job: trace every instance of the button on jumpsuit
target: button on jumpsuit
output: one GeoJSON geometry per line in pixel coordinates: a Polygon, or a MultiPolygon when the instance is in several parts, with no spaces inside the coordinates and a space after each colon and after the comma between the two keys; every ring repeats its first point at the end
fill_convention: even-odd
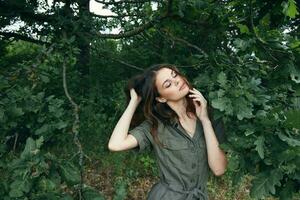
{"type": "MultiPolygon", "coordinates": [[[[150,122],[146,119],[139,125],[129,131],[129,134],[133,135],[137,140],[139,146],[133,150],[137,152],[142,152],[146,147],[150,147],[154,151],[158,166],[160,181],[154,184],[147,196],[147,200],[208,200],[207,186],[207,182],[210,170],[208,164],[207,152],[205,138],[201,121],[197,118],[196,128],[193,137],[190,136],[180,124],[177,120],[173,120],[170,124],[164,124],[159,120],[157,133],[159,140],[167,146],[163,147],[156,144],[150,132],[151,126],[150,122]]],[[[226,141],[222,119],[212,120],[212,125],[217,138],[220,144],[226,141]]]]}

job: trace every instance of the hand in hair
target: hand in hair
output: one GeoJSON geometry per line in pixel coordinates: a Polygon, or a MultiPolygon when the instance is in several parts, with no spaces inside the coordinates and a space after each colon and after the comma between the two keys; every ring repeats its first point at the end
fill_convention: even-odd
{"type": "Polygon", "coordinates": [[[141,97],[137,95],[137,94],[134,88],[131,88],[130,90],[130,94],[131,100],[137,103],[140,103],[141,99],[141,97]]]}

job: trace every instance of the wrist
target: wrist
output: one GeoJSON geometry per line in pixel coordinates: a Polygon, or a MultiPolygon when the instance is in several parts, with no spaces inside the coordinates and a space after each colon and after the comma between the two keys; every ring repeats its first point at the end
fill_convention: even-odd
{"type": "Polygon", "coordinates": [[[137,107],[139,105],[139,101],[137,100],[131,99],[129,103],[130,104],[137,107]]]}
{"type": "Polygon", "coordinates": [[[210,119],[207,117],[203,118],[200,118],[200,120],[202,124],[206,124],[211,123],[210,119]]]}

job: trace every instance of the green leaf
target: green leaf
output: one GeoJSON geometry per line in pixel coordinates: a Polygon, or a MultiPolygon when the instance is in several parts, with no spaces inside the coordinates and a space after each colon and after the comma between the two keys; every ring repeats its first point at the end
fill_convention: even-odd
{"type": "Polygon", "coordinates": [[[225,94],[225,90],[221,89],[220,88],[217,92],[217,97],[220,98],[224,96],[225,94]]]}
{"type": "Polygon", "coordinates": [[[294,186],[292,181],[290,181],[286,183],[282,188],[282,189],[279,194],[280,194],[280,196],[279,200],[292,200],[293,198],[293,193],[290,191],[294,191],[294,186]]]}
{"type": "Polygon", "coordinates": [[[245,118],[252,118],[253,116],[252,111],[254,110],[252,108],[246,107],[248,108],[244,108],[242,112],[241,110],[241,112],[237,114],[237,118],[240,120],[244,119],[245,118]]]}
{"type": "Polygon", "coordinates": [[[36,140],[36,148],[40,148],[42,145],[44,141],[44,137],[42,136],[40,136],[40,138],[36,140]]]}
{"type": "Polygon", "coordinates": [[[24,113],[22,109],[23,108],[13,107],[12,106],[11,111],[12,115],[16,117],[18,117],[24,115],[24,113]]]}
{"type": "Polygon", "coordinates": [[[299,13],[297,9],[296,2],[293,0],[289,0],[286,2],[282,2],[283,9],[283,13],[287,16],[289,16],[291,18],[295,18],[299,13]]]}
{"type": "Polygon", "coordinates": [[[10,87],[9,83],[4,76],[0,75],[0,90],[2,90],[6,88],[9,88],[10,87]]]}
{"type": "Polygon", "coordinates": [[[267,112],[264,110],[258,110],[256,114],[257,117],[266,117],[267,116],[267,112]]]}
{"type": "Polygon", "coordinates": [[[287,15],[292,18],[296,18],[294,17],[299,14],[298,9],[297,11],[297,6],[295,0],[291,0],[287,1],[289,2],[288,14],[287,15]]]}
{"type": "Polygon", "coordinates": [[[250,40],[246,41],[248,40],[243,40],[239,38],[236,38],[233,42],[233,43],[236,48],[241,50],[244,51],[250,46],[251,42],[250,40]]]}
{"type": "Polygon", "coordinates": [[[293,128],[300,129],[300,110],[289,110],[285,112],[285,114],[287,118],[286,122],[285,120],[285,125],[286,127],[291,129],[293,128]]]}
{"type": "Polygon", "coordinates": [[[44,124],[44,125],[35,131],[36,136],[37,135],[42,135],[40,134],[46,133],[50,130],[50,126],[48,124],[44,124]]]}
{"type": "Polygon", "coordinates": [[[245,118],[251,118],[255,116],[252,114],[253,110],[252,105],[249,101],[242,97],[238,97],[240,98],[235,99],[233,105],[234,103],[234,109],[236,110],[237,116],[238,119],[241,120],[245,118]]]}
{"type": "Polygon", "coordinates": [[[126,181],[122,180],[124,179],[118,179],[120,180],[116,183],[115,188],[116,191],[114,196],[113,200],[122,200],[126,198],[127,194],[127,185],[126,181]]]}
{"type": "Polygon", "coordinates": [[[257,175],[257,177],[252,180],[252,187],[250,191],[250,195],[253,199],[254,198],[260,199],[269,195],[269,193],[274,194],[275,194],[275,187],[276,185],[281,186],[280,180],[284,177],[283,176],[282,172],[278,169],[273,169],[275,170],[261,172],[261,173],[257,175]]]}
{"type": "Polygon", "coordinates": [[[103,195],[93,188],[89,186],[84,188],[83,189],[83,193],[84,199],[91,200],[105,200],[105,199],[103,195]]]}
{"type": "Polygon", "coordinates": [[[39,181],[38,186],[39,190],[42,191],[48,191],[46,192],[54,191],[56,188],[56,184],[49,179],[47,179],[44,177],[39,181]]]}
{"type": "Polygon", "coordinates": [[[230,169],[230,171],[236,171],[239,167],[239,159],[238,155],[233,155],[229,157],[228,169],[230,169]]]}
{"type": "Polygon", "coordinates": [[[36,155],[39,151],[39,149],[43,143],[44,140],[42,135],[40,138],[36,140],[36,141],[31,138],[32,137],[27,138],[25,147],[22,153],[21,154],[21,158],[24,159],[29,158],[27,157],[32,157],[32,155],[36,155]]]}
{"type": "Polygon", "coordinates": [[[257,79],[254,77],[252,77],[250,81],[250,84],[253,89],[256,88],[257,88],[257,86],[261,84],[261,78],[257,78],[257,79]]]}
{"type": "Polygon", "coordinates": [[[51,82],[49,81],[51,80],[47,77],[49,76],[43,75],[41,73],[40,77],[42,82],[47,83],[51,82]]]}
{"type": "Polygon", "coordinates": [[[3,122],[4,120],[4,114],[5,116],[4,111],[0,106],[0,122],[3,122]]]}
{"type": "Polygon", "coordinates": [[[55,124],[56,128],[61,129],[67,127],[68,124],[67,123],[63,121],[59,121],[59,122],[55,124]]]}
{"type": "Polygon", "coordinates": [[[81,179],[80,176],[80,172],[77,167],[75,167],[72,163],[68,162],[67,163],[61,164],[60,167],[60,172],[63,179],[66,183],[70,185],[74,185],[79,183],[81,179]]]}
{"type": "Polygon", "coordinates": [[[300,83],[300,70],[295,69],[291,72],[290,76],[293,81],[298,84],[300,83]]]}
{"type": "Polygon", "coordinates": [[[295,49],[298,47],[300,47],[300,40],[297,40],[293,41],[289,44],[290,48],[295,49]]]}
{"type": "Polygon", "coordinates": [[[25,147],[22,153],[21,154],[21,158],[24,159],[31,156],[33,150],[34,151],[36,148],[36,144],[34,140],[30,137],[28,138],[27,138],[25,147]]]}
{"type": "Polygon", "coordinates": [[[237,24],[237,26],[240,30],[241,33],[244,33],[249,34],[250,33],[248,27],[245,25],[241,24],[237,24]]]}
{"type": "Polygon", "coordinates": [[[22,197],[23,196],[23,192],[18,188],[14,188],[10,190],[9,195],[9,196],[13,198],[22,197]]]}
{"type": "Polygon", "coordinates": [[[227,81],[226,74],[224,72],[220,72],[218,75],[217,80],[223,88],[224,86],[225,88],[227,81]]]}
{"type": "Polygon", "coordinates": [[[9,196],[12,197],[19,197],[23,196],[24,193],[28,193],[30,191],[32,183],[31,185],[27,180],[22,180],[18,179],[14,181],[10,184],[10,189],[11,189],[9,193],[9,196]]]}
{"type": "Polygon", "coordinates": [[[269,26],[270,24],[270,13],[268,13],[260,20],[260,24],[262,24],[264,26],[269,26]]]}
{"type": "Polygon", "coordinates": [[[238,170],[238,171],[233,173],[232,176],[232,185],[235,186],[240,183],[241,183],[242,179],[244,175],[244,172],[242,170],[238,170]]]}
{"type": "Polygon", "coordinates": [[[296,147],[296,146],[300,146],[300,140],[298,139],[294,139],[287,136],[280,132],[277,133],[277,134],[279,138],[283,141],[287,143],[291,146],[296,147]]]}
{"type": "Polygon", "coordinates": [[[226,111],[226,113],[232,113],[231,101],[230,99],[226,97],[222,97],[222,98],[213,99],[212,102],[212,107],[213,107],[220,110],[221,111],[226,111]]]}
{"type": "Polygon", "coordinates": [[[264,144],[265,138],[263,136],[259,136],[258,138],[254,143],[256,146],[255,150],[256,150],[261,158],[264,159],[264,144]]]}

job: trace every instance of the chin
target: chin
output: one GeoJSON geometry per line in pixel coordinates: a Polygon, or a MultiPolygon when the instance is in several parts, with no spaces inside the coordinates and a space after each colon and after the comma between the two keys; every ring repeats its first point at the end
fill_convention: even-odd
{"type": "Polygon", "coordinates": [[[183,93],[183,96],[187,96],[189,94],[189,90],[187,90],[183,89],[183,90],[179,92],[183,93]]]}

